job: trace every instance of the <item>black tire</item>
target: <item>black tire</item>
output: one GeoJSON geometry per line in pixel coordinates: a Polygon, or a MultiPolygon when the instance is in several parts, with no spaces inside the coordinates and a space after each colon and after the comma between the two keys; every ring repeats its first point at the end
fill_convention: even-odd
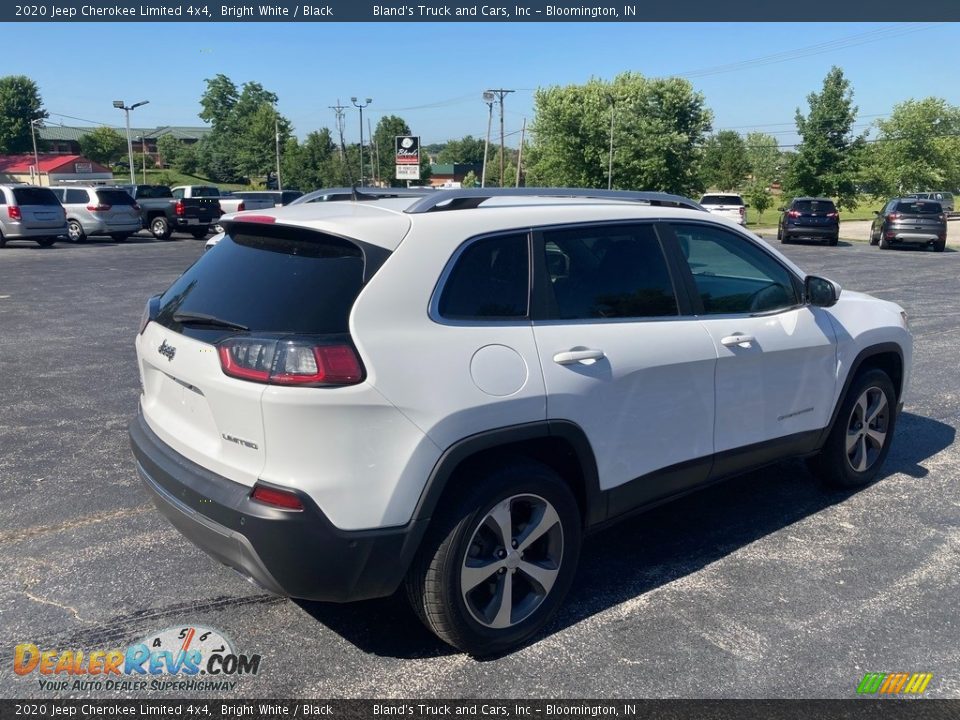
{"type": "Polygon", "coordinates": [[[6,246],[6,240],[2,233],[0,233],[0,248],[2,248],[6,246]]]}
{"type": "Polygon", "coordinates": [[[783,232],[781,237],[780,240],[781,244],[789,244],[791,243],[791,239],[789,234],[785,232],[783,232]]]}
{"type": "Polygon", "coordinates": [[[76,243],[84,242],[87,238],[86,234],[78,221],[74,220],[70,220],[67,224],[67,236],[70,241],[76,243]]]}
{"type": "Polygon", "coordinates": [[[149,229],[154,238],[160,240],[166,240],[170,238],[172,231],[169,222],[165,216],[160,215],[151,219],[149,225],[149,229]]]}
{"type": "Polygon", "coordinates": [[[206,237],[209,232],[209,227],[204,227],[202,228],[191,228],[189,231],[192,236],[196,239],[202,239],[206,237]]]}
{"type": "Polygon", "coordinates": [[[882,466],[891,445],[897,418],[897,397],[892,381],[884,371],[877,369],[867,369],[855,378],[845,396],[831,432],[819,453],[807,461],[812,472],[829,485],[848,488],[863,486],[873,481],[882,466]],[[863,429],[862,421],[864,413],[861,398],[866,398],[867,430],[863,429]],[[857,438],[851,451],[847,451],[847,440],[853,436],[857,438]],[[883,405],[874,405],[872,399],[878,398],[881,393],[883,397],[883,405]],[[877,448],[875,438],[882,432],[883,438],[882,444],[877,448]],[[870,410],[881,410],[876,413],[875,419],[870,422],[870,410]]]}
{"type": "Polygon", "coordinates": [[[125,242],[130,237],[130,233],[114,233],[116,234],[111,234],[111,238],[116,242],[120,243],[125,242]]]}
{"type": "Polygon", "coordinates": [[[942,241],[933,243],[933,248],[935,252],[944,252],[946,245],[946,241],[942,241]]]}
{"type": "Polygon", "coordinates": [[[550,467],[520,457],[513,462],[479,473],[464,491],[440,505],[406,579],[407,596],[415,612],[432,632],[454,647],[477,656],[498,655],[524,644],[544,626],[566,595],[575,574],[581,542],[581,517],[572,491],[550,467]],[[517,530],[521,543],[505,550],[497,524],[486,522],[496,507],[509,501],[510,534],[517,530]],[[545,516],[551,507],[557,519],[543,525],[546,531],[524,550],[522,537],[534,520],[545,516]],[[461,593],[463,574],[470,572],[468,556],[491,574],[478,580],[472,591],[461,593]],[[504,608],[502,601],[506,583],[510,583],[511,606],[505,618],[500,615],[482,621],[479,614],[504,608]],[[525,571],[523,566],[546,571],[552,583],[546,590],[525,571]],[[538,559],[530,563],[530,553],[536,552],[538,559]],[[506,621],[506,627],[492,626],[506,621]],[[526,551],[527,561],[520,559],[526,551]]]}
{"type": "Polygon", "coordinates": [[[47,248],[53,246],[56,241],[56,237],[45,237],[41,238],[36,238],[35,240],[40,247],[47,248]]]}
{"type": "Polygon", "coordinates": [[[881,235],[878,241],[879,249],[886,250],[891,248],[891,241],[882,235],[881,235]]]}

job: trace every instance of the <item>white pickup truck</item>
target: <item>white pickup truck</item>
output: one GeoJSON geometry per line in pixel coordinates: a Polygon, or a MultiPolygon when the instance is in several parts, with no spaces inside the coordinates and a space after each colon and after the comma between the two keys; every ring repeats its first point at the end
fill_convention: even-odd
{"type": "MultiPolygon", "coordinates": [[[[178,199],[204,197],[218,199],[220,207],[220,215],[248,210],[271,208],[275,205],[269,198],[244,198],[231,196],[229,192],[221,192],[216,186],[204,185],[189,185],[171,188],[174,198],[178,199]]],[[[214,227],[219,233],[220,229],[215,223],[214,227]]]]}

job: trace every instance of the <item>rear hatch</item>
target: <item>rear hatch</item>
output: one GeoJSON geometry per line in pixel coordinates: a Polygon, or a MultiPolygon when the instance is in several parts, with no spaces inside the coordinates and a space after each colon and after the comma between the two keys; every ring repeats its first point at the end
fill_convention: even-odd
{"type": "Polygon", "coordinates": [[[30,230],[63,229],[65,225],[65,212],[61,204],[52,191],[46,188],[32,187],[17,187],[12,190],[15,202],[20,210],[20,221],[23,227],[30,230]]]}
{"type": "Polygon", "coordinates": [[[219,200],[215,198],[199,197],[179,200],[174,208],[178,217],[186,220],[187,224],[206,225],[210,224],[218,218],[220,214],[219,200]]]}
{"type": "Polygon", "coordinates": [[[798,200],[793,203],[788,213],[792,225],[811,227],[821,227],[839,224],[839,215],[836,207],[832,201],[822,200],[798,200]]]}
{"type": "Polygon", "coordinates": [[[933,232],[945,226],[946,221],[942,206],[939,201],[918,199],[899,200],[894,211],[888,215],[887,219],[901,229],[933,232]]]}
{"type": "Polygon", "coordinates": [[[745,205],[741,196],[733,194],[729,195],[707,195],[700,200],[700,204],[709,212],[727,218],[736,222],[741,222],[745,214],[745,205]]]}
{"type": "Polygon", "coordinates": [[[105,221],[109,229],[118,229],[127,230],[134,226],[138,226],[140,222],[140,212],[135,200],[129,193],[121,189],[99,189],[95,190],[98,201],[97,210],[98,216],[105,221]]]}
{"type": "Polygon", "coordinates": [[[360,245],[338,237],[291,226],[236,224],[217,246],[203,255],[163,294],[148,304],[148,323],[136,342],[143,387],[140,407],[152,431],[176,451],[212,471],[248,486],[255,483],[267,458],[261,399],[270,384],[317,386],[360,383],[364,372],[347,333],[350,310],[364,283],[365,257],[360,245]],[[353,373],[343,382],[333,382],[334,372],[321,379],[318,367],[327,359],[340,371],[353,373]],[[346,370],[352,355],[356,365],[346,370]]]}

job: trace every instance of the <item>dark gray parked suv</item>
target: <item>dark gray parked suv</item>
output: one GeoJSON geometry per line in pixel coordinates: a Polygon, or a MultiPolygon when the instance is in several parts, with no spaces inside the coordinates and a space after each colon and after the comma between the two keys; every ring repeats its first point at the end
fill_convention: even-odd
{"type": "Polygon", "coordinates": [[[67,232],[66,218],[64,209],[55,195],[47,188],[25,185],[0,185],[0,248],[10,241],[19,240],[35,241],[42,247],[48,247],[54,244],[58,236],[64,236],[67,232]]]}
{"type": "Polygon", "coordinates": [[[905,197],[891,199],[882,210],[874,212],[876,216],[871,227],[870,243],[884,249],[888,249],[895,243],[932,246],[935,251],[942,252],[946,246],[947,224],[946,215],[939,201],[905,197]]]}

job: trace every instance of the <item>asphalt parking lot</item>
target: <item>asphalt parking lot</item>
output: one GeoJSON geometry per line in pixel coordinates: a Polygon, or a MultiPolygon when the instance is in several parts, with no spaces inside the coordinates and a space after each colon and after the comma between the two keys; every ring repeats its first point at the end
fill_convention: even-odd
{"type": "Polygon", "coordinates": [[[913,381],[881,481],[856,493],[824,492],[799,462],[784,463],[703,491],[588,539],[579,574],[565,606],[535,644],[486,663],[453,652],[422,628],[400,597],[341,606],[283,600],[264,593],[187,543],[151,506],[135,475],[125,427],[137,408],[138,383],[132,342],[146,297],[162,290],[202,252],[202,243],[188,238],[159,243],[144,235],[120,245],[105,241],[43,249],[22,244],[0,252],[0,697],[177,697],[180,693],[88,690],[53,692],[39,688],[36,673],[20,678],[11,671],[14,644],[30,642],[44,649],[101,650],[120,648],[169,627],[204,626],[222,631],[242,652],[262,654],[259,675],[239,678],[229,697],[578,698],[693,697],[697,698],[852,697],[864,672],[931,672],[928,696],[960,698],[960,454],[953,443],[960,418],[960,297],[956,291],[960,252],[879,251],[863,243],[795,244],[782,249],[806,270],[900,303],[908,312],[915,340],[913,381]]]}

